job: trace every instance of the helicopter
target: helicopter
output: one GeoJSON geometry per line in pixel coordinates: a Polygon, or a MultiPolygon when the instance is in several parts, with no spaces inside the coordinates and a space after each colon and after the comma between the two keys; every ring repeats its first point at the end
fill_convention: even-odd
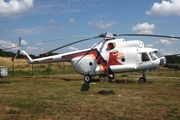
{"type": "Polygon", "coordinates": [[[149,48],[145,47],[143,41],[138,40],[134,40],[126,41],[122,38],[114,38],[117,36],[141,36],[158,37],[173,38],[180,39],[180,37],[168,36],[161,35],[143,34],[117,34],[109,33],[105,32],[107,33],[100,34],[94,37],[84,39],[73,42],[57,48],[45,53],[46,55],[55,51],[71,45],[74,44],[81,42],[98,38],[103,38],[103,40],[94,44],[91,48],[76,51],[58,54],[58,55],[47,56],[42,58],[32,59],[24,50],[20,50],[20,40],[19,43],[19,48],[17,53],[13,58],[13,59],[17,57],[19,53],[20,54],[24,55],[24,56],[29,64],[51,63],[54,62],[70,62],[75,71],[79,73],[80,74],[84,75],[84,82],[87,83],[91,83],[94,77],[98,75],[100,76],[107,77],[110,81],[114,79],[116,73],[120,73],[137,71],[141,71],[142,75],[139,79],[140,83],[146,82],[146,71],[148,71],[156,69],[165,65],[167,61],[164,55],[163,55],[155,48],[149,48]]]}

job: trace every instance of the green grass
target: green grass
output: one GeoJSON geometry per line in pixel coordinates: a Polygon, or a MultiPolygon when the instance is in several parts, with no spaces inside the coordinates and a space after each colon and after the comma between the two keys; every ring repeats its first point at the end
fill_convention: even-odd
{"type": "MultiPolygon", "coordinates": [[[[156,120],[165,119],[172,120],[176,119],[180,119],[180,77],[169,77],[159,76],[159,71],[157,72],[147,72],[147,83],[143,84],[139,84],[138,81],[139,73],[126,73],[126,75],[118,74],[116,76],[116,81],[111,83],[104,82],[101,78],[101,82],[97,82],[94,84],[90,84],[90,91],[80,91],[82,86],[83,80],[83,76],[76,74],[54,75],[50,75],[26,76],[18,77],[20,76],[10,77],[9,79],[10,83],[0,83],[0,119],[4,120],[21,119],[31,120],[42,119],[48,120],[55,119],[68,120],[72,119],[77,120],[90,120],[94,119],[113,120],[136,120],[143,119],[150,120],[154,119],[156,120]],[[104,95],[98,94],[98,91],[107,89],[113,90],[116,94],[108,95],[104,95]]],[[[175,74],[172,70],[170,74],[175,74]]]]}
{"type": "Polygon", "coordinates": [[[19,66],[14,68],[14,70],[11,68],[9,68],[8,72],[9,76],[25,76],[40,75],[52,75],[67,74],[77,74],[77,72],[73,69],[71,65],[67,64],[69,65],[65,65],[65,67],[63,67],[58,64],[57,65],[55,64],[46,64],[34,65],[34,68],[31,68],[33,67],[27,64],[26,67],[24,64],[23,68],[21,65],[21,67],[19,66]]]}

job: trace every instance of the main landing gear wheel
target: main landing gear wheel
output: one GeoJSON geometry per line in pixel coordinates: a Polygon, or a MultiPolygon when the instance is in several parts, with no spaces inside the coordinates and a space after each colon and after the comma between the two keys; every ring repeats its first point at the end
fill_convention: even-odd
{"type": "Polygon", "coordinates": [[[109,74],[108,77],[109,82],[113,82],[112,81],[114,78],[114,74],[109,74]]]}
{"type": "Polygon", "coordinates": [[[92,76],[90,75],[85,75],[84,80],[85,83],[90,83],[92,79],[92,76]]]}
{"type": "Polygon", "coordinates": [[[146,82],[146,78],[144,77],[140,77],[139,79],[139,83],[145,83],[146,82]]]}

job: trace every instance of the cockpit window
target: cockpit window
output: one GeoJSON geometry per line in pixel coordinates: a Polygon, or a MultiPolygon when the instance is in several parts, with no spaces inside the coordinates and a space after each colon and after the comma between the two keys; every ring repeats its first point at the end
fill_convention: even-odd
{"type": "Polygon", "coordinates": [[[159,58],[163,56],[160,52],[156,51],[154,51],[155,53],[158,57],[159,58]]]}
{"type": "Polygon", "coordinates": [[[150,56],[153,61],[157,59],[159,57],[154,53],[156,52],[150,52],[149,54],[150,56]]]}
{"type": "Polygon", "coordinates": [[[147,53],[142,53],[142,61],[150,61],[150,59],[147,53]]]}

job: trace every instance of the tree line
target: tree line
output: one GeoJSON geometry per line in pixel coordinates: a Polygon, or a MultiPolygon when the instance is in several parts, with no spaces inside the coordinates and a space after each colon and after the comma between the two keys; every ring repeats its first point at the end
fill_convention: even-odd
{"type": "MultiPolygon", "coordinates": [[[[3,51],[1,48],[0,51],[0,56],[3,57],[13,57],[17,54],[16,53],[8,51],[3,51]]],[[[28,55],[33,59],[42,57],[54,55],[59,54],[57,53],[51,53],[47,55],[41,54],[40,54],[37,56],[32,54],[28,55]]],[[[21,54],[20,54],[16,57],[19,58],[23,58],[25,57],[21,54]]]]}
{"type": "Polygon", "coordinates": [[[178,55],[167,55],[169,56],[165,56],[167,60],[167,63],[180,63],[180,56],[178,55]]]}

